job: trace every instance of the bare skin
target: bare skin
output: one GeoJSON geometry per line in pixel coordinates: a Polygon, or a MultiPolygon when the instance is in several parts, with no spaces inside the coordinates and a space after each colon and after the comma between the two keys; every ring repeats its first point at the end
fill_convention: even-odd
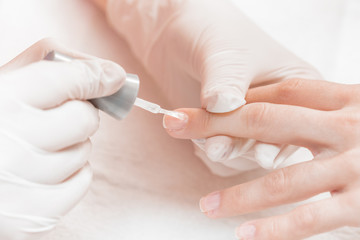
{"type": "Polygon", "coordinates": [[[314,156],[313,161],[298,164],[275,171],[261,178],[223,190],[211,193],[200,200],[201,210],[210,218],[221,218],[258,211],[272,207],[304,200],[320,193],[327,192],[332,194],[331,198],[301,206],[286,214],[263,219],[254,220],[243,224],[237,229],[237,236],[241,239],[300,239],[331,230],[344,226],[360,227],[360,204],[359,199],[360,193],[360,98],[357,93],[360,89],[360,85],[345,85],[326,82],[294,79],[280,83],[250,89],[247,95],[247,104],[231,113],[221,114],[213,114],[201,109],[180,109],[176,110],[186,113],[188,118],[182,121],[169,117],[164,117],[164,124],[168,132],[173,138],[190,139],[203,138],[223,134],[235,137],[253,138],[264,142],[278,144],[291,144],[305,147],[311,150],[314,156]]]}

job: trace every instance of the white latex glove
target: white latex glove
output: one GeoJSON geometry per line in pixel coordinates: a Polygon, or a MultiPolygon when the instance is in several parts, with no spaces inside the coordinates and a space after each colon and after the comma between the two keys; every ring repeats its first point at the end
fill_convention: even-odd
{"type": "Polygon", "coordinates": [[[43,40],[32,46],[12,61],[0,69],[0,239],[13,240],[38,239],[56,226],[61,217],[74,207],[86,193],[92,177],[92,173],[87,162],[91,149],[91,144],[89,137],[98,129],[99,121],[98,110],[85,100],[112,94],[119,89],[125,78],[125,72],[121,67],[112,62],[98,59],[84,60],[75,60],[71,63],[62,62],[40,61],[50,51],[54,49],[75,57],[84,57],[84,55],[71,52],[47,40],[43,40]]]}
{"type": "MultiPolygon", "coordinates": [[[[301,78],[320,79],[321,77],[313,68],[277,43],[254,24],[229,0],[210,1],[206,0],[108,0],[106,13],[109,21],[119,34],[123,35],[137,57],[153,76],[176,107],[183,107],[198,101],[199,96],[198,89],[193,87],[195,82],[201,82],[201,106],[210,112],[217,113],[229,112],[245,104],[245,96],[249,86],[258,86],[294,78],[301,78]]],[[[283,146],[265,144],[246,139],[236,139],[225,136],[217,136],[206,139],[194,140],[198,147],[196,153],[209,165],[213,172],[222,175],[229,175],[240,172],[231,169],[243,171],[258,167],[258,163],[265,168],[272,168],[277,164],[288,158],[297,148],[291,146],[285,150],[283,146]],[[213,162],[223,163],[225,167],[213,162]]]]}

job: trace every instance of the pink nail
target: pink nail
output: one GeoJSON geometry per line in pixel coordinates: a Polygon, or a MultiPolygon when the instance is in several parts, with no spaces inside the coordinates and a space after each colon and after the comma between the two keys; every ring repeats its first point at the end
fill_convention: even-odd
{"type": "Polygon", "coordinates": [[[180,116],[181,114],[181,118],[177,118],[169,116],[164,116],[163,121],[163,127],[171,131],[177,131],[181,130],[185,128],[188,122],[188,118],[187,114],[178,112],[180,116]]]}
{"type": "Polygon", "coordinates": [[[241,225],[236,231],[236,237],[241,240],[250,240],[254,239],[256,231],[256,227],[254,225],[248,224],[244,223],[246,224],[241,225]]]}
{"type": "Polygon", "coordinates": [[[215,192],[208,195],[207,196],[200,199],[200,210],[203,212],[208,212],[219,209],[220,203],[220,192],[215,192]]]}

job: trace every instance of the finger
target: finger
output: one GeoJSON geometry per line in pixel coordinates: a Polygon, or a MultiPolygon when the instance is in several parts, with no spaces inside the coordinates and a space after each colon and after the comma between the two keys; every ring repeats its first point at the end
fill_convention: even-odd
{"type": "MultiPolygon", "coordinates": [[[[256,85],[263,84],[270,82],[282,81],[291,77],[295,77],[304,76],[319,79],[319,74],[309,65],[285,49],[263,32],[245,16],[240,13],[232,4],[220,4],[222,9],[227,8],[228,15],[221,19],[224,21],[241,23],[242,31],[239,31],[239,26],[230,24],[225,25],[220,28],[215,24],[210,24],[197,40],[195,55],[195,67],[198,69],[202,84],[202,107],[207,109],[209,112],[222,113],[231,111],[241,106],[245,103],[244,98],[250,84],[256,85]],[[256,35],[266,44],[260,47],[253,40],[256,35]],[[248,36],[244,36],[243,32],[248,30],[252,33],[248,36]]],[[[210,11],[218,10],[216,7],[210,9],[210,11]]],[[[212,13],[206,12],[207,16],[212,13]]],[[[213,12],[214,16],[219,13],[213,12]]]]}
{"type": "Polygon", "coordinates": [[[265,169],[274,169],[281,165],[288,158],[299,149],[299,147],[286,145],[280,145],[263,143],[252,139],[243,139],[224,136],[216,136],[205,139],[199,140],[198,139],[194,141],[206,153],[208,158],[212,161],[222,163],[229,167],[241,170],[244,166],[243,160],[247,159],[252,161],[256,161],[258,165],[265,169]]]}
{"type": "Polygon", "coordinates": [[[16,138],[16,136],[10,135],[0,130],[0,151],[4,157],[0,164],[1,165],[1,169],[22,178],[35,183],[46,184],[58,184],[66,179],[85,165],[89,157],[91,150],[91,144],[90,140],[75,145],[67,148],[61,151],[51,153],[34,149],[34,147],[27,143],[16,138]],[[56,169],[56,171],[52,171],[51,169],[56,169]]]}
{"type": "Polygon", "coordinates": [[[73,145],[79,143],[86,141],[89,137],[93,135],[98,128],[100,119],[99,120],[98,110],[88,102],[75,100],[73,101],[69,101],[56,108],[47,110],[38,110],[24,105],[19,113],[18,111],[19,117],[3,126],[3,129],[13,133],[19,138],[25,141],[36,148],[47,151],[57,151],[73,145]]]}
{"type": "Polygon", "coordinates": [[[51,51],[56,50],[62,53],[74,58],[87,59],[95,59],[91,56],[74,50],[71,50],[66,47],[58,42],[54,39],[50,38],[44,38],[31,46],[21,53],[8,63],[3,66],[1,66],[0,70],[3,72],[7,71],[11,71],[17,69],[35,62],[43,60],[46,55],[51,51]]]}
{"type": "Polygon", "coordinates": [[[214,218],[232,216],[261,210],[276,206],[303,200],[323,192],[330,191],[341,188],[349,180],[340,176],[337,169],[343,164],[339,161],[329,160],[327,161],[313,161],[295,165],[275,171],[261,178],[223,190],[223,191],[212,193],[201,199],[200,204],[201,209],[208,216],[214,218]],[[337,179],[337,181],[332,181],[332,179],[337,179]]]}
{"type": "Polygon", "coordinates": [[[254,159],[259,165],[265,169],[270,169],[270,170],[274,169],[275,162],[281,151],[281,146],[273,144],[268,144],[260,142],[256,142],[253,148],[254,154],[254,159]]]}
{"type": "Polygon", "coordinates": [[[233,49],[223,49],[223,51],[217,52],[210,52],[204,64],[206,64],[202,73],[202,107],[207,109],[210,112],[218,113],[227,112],[234,110],[245,104],[245,95],[251,81],[249,77],[244,77],[243,60],[244,55],[241,50],[233,49]]]}
{"type": "MultiPolygon", "coordinates": [[[[217,15],[218,13],[214,11],[217,7],[212,6],[206,9],[205,14],[196,14],[197,22],[203,22],[207,23],[201,34],[197,34],[198,27],[192,28],[187,28],[186,32],[193,34],[197,36],[195,44],[192,44],[194,51],[191,60],[195,60],[192,64],[195,71],[196,78],[201,80],[201,99],[202,107],[207,109],[210,112],[218,113],[231,111],[245,104],[244,98],[254,73],[248,61],[250,52],[245,44],[241,44],[244,37],[233,33],[238,32],[238,26],[230,24],[219,27],[215,21],[207,19],[209,15],[217,15]]],[[[223,20],[232,22],[236,21],[240,22],[248,20],[234,8],[232,4],[223,3],[218,6],[230,13],[223,20]]]]}
{"type": "Polygon", "coordinates": [[[125,73],[122,67],[112,62],[103,60],[75,60],[71,62],[57,62],[43,61],[37,62],[17,70],[3,75],[4,86],[11,97],[15,96],[35,107],[45,109],[55,107],[70,99],[86,100],[110,95],[118,90],[125,80],[125,73]]]}
{"type": "Polygon", "coordinates": [[[213,136],[215,137],[210,137],[206,139],[204,146],[204,149],[208,158],[212,161],[215,162],[223,162],[227,160],[230,153],[231,153],[233,144],[233,140],[231,137],[225,136],[213,136]]]}
{"type": "Polygon", "coordinates": [[[200,109],[179,109],[178,111],[186,113],[188,116],[180,120],[167,116],[164,117],[164,126],[170,135],[176,138],[191,139],[196,139],[219,135],[225,135],[237,137],[255,139],[268,143],[285,144],[289,144],[311,148],[315,146],[322,146],[335,145],[341,140],[339,134],[337,134],[333,128],[335,120],[334,113],[308,109],[302,107],[281,105],[265,103],[253,103],[244,106],[238,110],[230,113],[222,114],[212,114],[200,109]]]}
{"type": "MultiPolygon", "coordinates": [[[[211,161],[216,162],[222,163],[229,167],[241,170],[245,163],[238,158],[254,160],[262,167],[268,169],[273,169],[273,163],[280,151],[280,147],[270,144],[266,144],[249,139],[245,139],[235,138],[219,135],[221,136],[216,136],[203,139],[202,148],[205,152],[207,156],[211,161]],[[235,161],[233,160],[238,159],[235,161]]],[[[195,140],[198,145],[200,145],[199,140],[195,140]]]]}
{"type": "Polygon", "coordinates": [[[348,208],[344,207],[341,203],[341,196],[332,198],[305,205],[299,207],[287,214],[279,216],[256,220],[242,225],[236,230],[236,235],[238,239],[251,239],[255,240],[260,239],[278,240],[287,239],[303,239],[310,236],[339,228],[351,224],[350,216],[355,214],[348,208]]]}
{"type": "Polygon", "coordinates": [[[87,191],[90,185],[92,177],[92,172],[88,164],[61,183],[54,185],[39,184],[28,181],[11,174],[4,171],[0,171],[0,188],[2,193],[1,206],[3,211],[0,212],[0,216],[4,213],[8,213],[19,222],[25,222],[27,226],[38,226],[39,229],[43,229],[50,222],[54,222],[49,227],[50,229],[54,227],[61,216],[63,216],[78,203],[87,191]],[[18,201],[14,201],[14,199],[21,199],[27,203],[25,204],[18,204],[18,201]]]}
{"type": "Polygon", "coordinates": [[[198,158],[202,160],[205,165],[210,171],[213,174],[222,177],[229,177],[237,175],[242,172],[248,171],[258,167],[254,162],[248,162],[242,165],[242,167],[240,170],[235,168],[229,167],[224,163],[225,164],[222,164],[216,163],[210,160],[209,159],[206,155],[204,151],[200,149],[201,148],[196,145],[194,147],[194,153],[198,158]]]}
{"type": "Polygon", "coordinates": [[[261,102],[266,102],[280,104],[293,105],[322,110],[337,110],[342,108],[347,105],[347,104],[353,96],[354,87],[358,93],[359,87],[356,85],[346,85],[317,80],[293,79],[278,83],[250,89],[247,94],[246,99],[248,103],[261,102]]]}

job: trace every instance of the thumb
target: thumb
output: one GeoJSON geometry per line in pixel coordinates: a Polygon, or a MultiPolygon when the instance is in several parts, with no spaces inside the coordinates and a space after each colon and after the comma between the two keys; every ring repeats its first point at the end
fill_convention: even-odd
{"type": "Polygon", "coordinates": [[[1,72],[11,71],[15,70],[35,62],[43,60],[46,55],[50,52],[55,50],[73,58],[80,59],[93,59],[94,57],[68,48],[60,43],[54,39],[50,38],[45,38],[38,41],[25,50],[9,62],[0,67],[1,72]]]}
{"type": "MultiPolygon", "coordinates": [[[[245,104],[244,96],[245,96],[249,86],[258,86],[282,81],[293,78],[322,79],[322,76],[309,64],[299,58],[272,40],[267,42],[268,46],[266,52],[259,53],[255,48],[251,48],[251,45],[244,45],[243,51],[236,47],[220,50],[219,52],[218,48],[211,48],[207,57],[204,62],[202,74],[202,107],[210,112],[219,113],[230,112],[245,104]]],[[[248,154],[238,149],[243,147],[235,143],[237,139],[227,136],[214,136],[205,140],[207,148],[204,149],[207,157],[213,161],[227,161],[229,157],[239,153],[248,154]]],[[[258,162],[265,162],[262,158],[263,154],[256,154],[258,162]]]]}
{"type": "Polygon", "coordinates": [[[124,82],[125,78],[125,72],[122,67],[110,61],[99,59],[93,59],[89,60],[74,60],[70,62],[63,62],[41,61],[30,64],[17,70],[4,73],[2,82],[8,93],[37,108],[46,109],[56,107],[69,100],[86,100],[110,95],[118,90],[124,82]]]}
{"type": "Polygon", "coordinates": [[[309,64],[285,49],[278,50],[277,61],[272,63],[270,59],[266,60],[258,60],[248,54],[250,51],[243,50],[234,48],[224,49],[220,51],[213,49],[205,59],[201,70],[202,88],[202,92],[201,96],[203,108],[210,112],[217,113],[221,113],[233,111],[246,103],[245,97],[249,87],[256,86],[278,82],[294,78],[317,79],[323,79],[318,71],[309,64]]]}
{"type": "Polygon", "coordinates": [[[201,74],[202,82],[202,92],[201,96],[202,100],[202,107],[207,109],[207,111],[215,113],[221,113],[233,111],[246,103],[245,96],[251,81],[250,72],[244,68],[243,61],[244,54],[242,54],[235,49],[215,53],[210,55],[204,62],[203,70],[201,74]]]}
{"type": "Polygon", "coordinates": [[[244,98],[249,87],[255,87],[261,85],[274,83],[293,78],[322,79],[321,75],[310,65],[282,46],[244,17],[241,27],[242,31],[228,27],[221,30],[215,27],[203,34],[198,42],[195,54],[196,64],[202,85],[202,107],[213,113],[222,113],[231,111],[245,104],[244,98]]]}

